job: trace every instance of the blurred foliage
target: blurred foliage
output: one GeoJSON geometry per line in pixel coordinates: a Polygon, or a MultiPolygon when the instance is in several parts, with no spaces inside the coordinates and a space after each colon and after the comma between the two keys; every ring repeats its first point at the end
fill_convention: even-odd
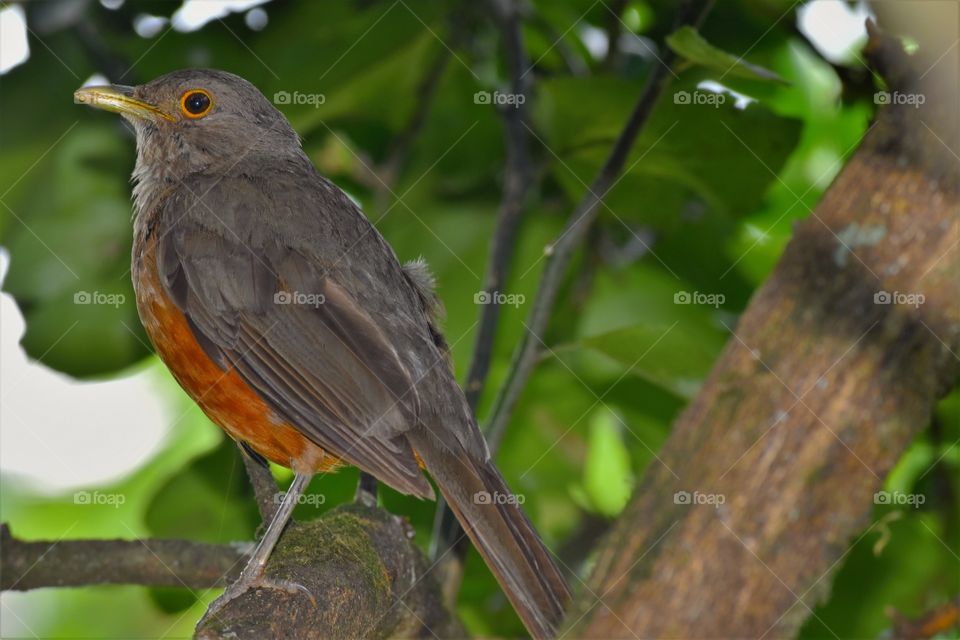
{"type": "MultiPolygon", "coordinates": [[[[530,107],[538,181],[529,204],[507,292],[533,300],[545,250],[598,171],[666,41],[681,55],[676,78],[643,131],[573,270],[545,340],[550,348],[521,399],[498,461],[549,544],[560,545],[590,515],[615,516],[669,432],[670,423],[696,391],[727,338],[727,330],[778,259],[795,221],[808,214],[867,128],[873,105],[849,88],[797,31],[794,2],[769,0],[719,2],[700,33],[687,29],[671,35],[675,2],[664,0],[614,2],[536,0],[522,30],[535,81],[530,107]],[[610,9],[622,5],[622,22],[610,9]]],[[[0,78],[0,242],[12,258],[4,290],[14,296],[28,323],[22,345],[33,358],[75,377],[110,376],[150,356],[136,314],[129,278],[130,225],[129,183],[134,156],[133,136],[118,118],[72,105],[71,92],[94,73],[131,85],[185,66],[212,66],[241,74],[271,97],[278,92],[323,95],[322,104],[280,104],[318,168],[355,197],[404,260],[423,255],[435,271],[447,313],[445,328],[459,372],[468,365],[478,311],[476,304],[503,180],[504,146],[497,109],[474,99],[477,91],[505,91],[508,85],[498,32],[482,3],[275,0],[263,6],[269,23],[257,32],[236,12],[185,33],[165,26],[146,39],[132,28],[142,14],[169,18],[178,5],[156,0],[127,0],[114,10],[92,1],[49,0],[26,4],[31,58],[0,78]],[[422,128],[398,149],[422,103],[422,86],[434,68],[442,70],[422,128]],[[405,159],[394,181],[382,169],[398,153],[405,159]],[[111,304],[82,304],[85,294],[103,294],[111,304]]],[[[916,510],[883,506],[837,568],[830,596],[803,630],[803,637],[873,638],[889,626],[885,607],[916,616],[958,590],[958,396],[954,393],[890,476],[887,489],[921,493],[930,498],[916,510]]],[[[258,523],[236,450],[178,390],[170,395],[177,419],[162,452],[116,486],[96,488],[127,497],[121,507],[75,505],[71,496],[41,498],[13,477],[2,483],[2,518],[25,538],[182,536],[211,541],[250,539],[258,523]]],[[[213,594],[115,587],[10,595],[44,611],[36,632],[61,637],[185,636],[213,594]]],[[[523,629],[478,556],[470,553],[459,609],[470,630],[479,635],[519,635],[523,629]]],[[[504,306],[483,413],[504,378],[529,307],[504,306]]],[[[307,519],[352,497],[356,471],[315,478],[312,500],[297,509],[307,519]]],[[[410,518],[420,544],[428,546],[434,505],[384,490],[383,505],[410,518]]],[[[175,385],[155,362],[156,375],[175,385]]]]}

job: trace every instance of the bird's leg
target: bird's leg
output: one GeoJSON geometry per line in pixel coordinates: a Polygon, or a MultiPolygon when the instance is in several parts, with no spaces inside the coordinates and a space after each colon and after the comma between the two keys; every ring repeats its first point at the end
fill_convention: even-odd
{"type": "Polygon", "coordinates": [[[312,474],[304,474],[297,472],[290,486],[266,530],[238,579],[226,588],[223,594],[212,603],[198,624],[198,629],[210,618],[215,616],[226,604],[251,589],[264,588],[286,591],[290,593],[303,592],[316,607],[316,600],[305,587],[291,581],[266,577],[264,573],[269,558],[304,491],[312,478],[312,474]]]}
{"type": "Polygon", "coordinates": [[[378,482],[375,477],[363,471],[360,471],[359,479],[354,501],[369,507],[376,507],[378,498],[378,482]]]}

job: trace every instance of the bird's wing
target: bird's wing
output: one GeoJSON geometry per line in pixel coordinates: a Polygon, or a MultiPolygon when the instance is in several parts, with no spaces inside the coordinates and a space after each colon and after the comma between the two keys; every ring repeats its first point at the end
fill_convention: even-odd
{"type": "Polygon", "coordinates": [[[176,192],[166,203],[158,227],[158,267],[167,292],[186,317],[198,341],[221,368],[232,367],[279,414],[320,447],[369,472],[400,491],[425,497],[434,496],[403,433],[417,423],[420,408],[416,383],[380,324],[356,297],[357,283],[347,282],[350,273],[328,269],[296,247],[301,238],[286,237],[275,225],[279,203],[289,206],[296,193],[277,196],[247,180],[228,179],[207,184],[196,180],[176,192]]]}

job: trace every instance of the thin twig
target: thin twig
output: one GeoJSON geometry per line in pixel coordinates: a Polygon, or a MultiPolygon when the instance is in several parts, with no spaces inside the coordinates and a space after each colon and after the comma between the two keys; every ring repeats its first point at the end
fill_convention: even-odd
{"type": "MultiPolygon", "coordinates": [[[[652,72],[631,115],[616,142],[605,164],[581,201],[573,212],[560,236],[548,249],[549,254],[526,326],[527,330],[514,352],[508,378],[496,400],[485,432],[491,452],[497,449],[513,410],[537,361],[538,344],[545,331],[570,260],[597,216],[603,199],[614,184],[622,170],[629,153],[637,137],[672,75],[670,67],[676,55],[668,48],[652,72]]],[[[712,0],[687,0],[679,13],[678,26],[684,24],[699,25],[712,5],[712,0]]]]}
{"type": "Polygon", "coordinates": [[[268,465],[262,459],[258,460],[238,442],[241,457],[244,463],[247,475],[253,488],[262,523],[269,523],[273,518],[279,506],[277,498],[278,487],[268,465]]]}
{"type": "MultiPolygon", "coordinates": [[[[491,0],[492,13],[501,33],[508,72],[511,79],[511,92],[518,97],[514,106],[509,105],[499,108],[504,127],[506,154],[504,186],[489,254],[483,287],[488,303],[481,306],[477,334],[465,386],[466,398],[474,415],[483,392],[490,368],[500,313],[497,293],[501,291],[507,279],[515,250],[520,223],[535,180],[530,151],[530,130],[527,126],[533,74],[528,72],[529,62],[522,38],[520,8],[514,0],[491,0]]],[[[462,573],[457,563],[462,561],[470,547],[469,540],[444,500],[439,499],[435,518],[433,554],[438,557],[454,544],[454,552],[449,554],[444,582],[444,592],[451,595],[457,591],[462,573]]]]}
{"type": "Polygon", "coordinates": [[[498,323],[500,310],[496,295],[505,284],[517,241],[517,233],[524,209],[534,182],[534,174],[530,157],[530,134],[527,126],[532,74],[528,73],[529,64],[522,38],[518,9],[515,3],[505,0],[492,0],[495,18],[502,32],[506,60],[511,81],[511,91],[517,99],[515,106],[508,105],[499,109],[504,125],[506,153],[506,169],[504,177],[504,188],[490,250],[484,282],[484,290],[490,303],[481,307],[478,331],[465,387],[468,403],[475,412],[488,375],[498,323]]]}
{"type": "Polygon", "coordinates": [[[608,45],[606,54],[601,64],[604,69],[609,70],[615,68],[619,60],[620,55],[619,48],[620,39],[623,33],[623,25],[622,16],[627,6],[627,0],[614,0],[608,5],[606,30],[608,45]]]}

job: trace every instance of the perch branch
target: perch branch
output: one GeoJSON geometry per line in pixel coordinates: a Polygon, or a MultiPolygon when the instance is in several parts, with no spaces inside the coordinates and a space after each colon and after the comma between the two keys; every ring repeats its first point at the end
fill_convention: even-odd
{"type": "MultiPolygon", "coordinates": [[[[412,531],[404,520],[379,509],[353,504],[339,507],[308,523],[294,522],[287,528],[267,567],[268,576],[294,581],[306,587],[317,601],[316,608],[304,595],[272,590],[254,590],[235,599],[197,633],[200,638],[228,637],[241,638],[286,637],[309,638],[462,637],[466,635],[456,618],[442,605],[439,589],[423,554],[411,543],[412,531]]],[[[4,590],[118,584],[131,584],[202,589],[225,586],[237,578],[253,545],[249,542],[232,545],[205,544],[181,540],[74,540],[26,542],[13,537],[5,524],[0,527],[0,581],[4,590]]]]}
{"type": "Polygon", "coordinates": [[[22,591],[46,587],[69,587],[114,584],[133,584],[201,589],[224,586],[238,577],[246,556],[252,548],[252,543],[229,545],[208,544],[183,540],[94,540],[24,541],[14,537],[5,522],[0,528],[0,589],[22,591]]]}

